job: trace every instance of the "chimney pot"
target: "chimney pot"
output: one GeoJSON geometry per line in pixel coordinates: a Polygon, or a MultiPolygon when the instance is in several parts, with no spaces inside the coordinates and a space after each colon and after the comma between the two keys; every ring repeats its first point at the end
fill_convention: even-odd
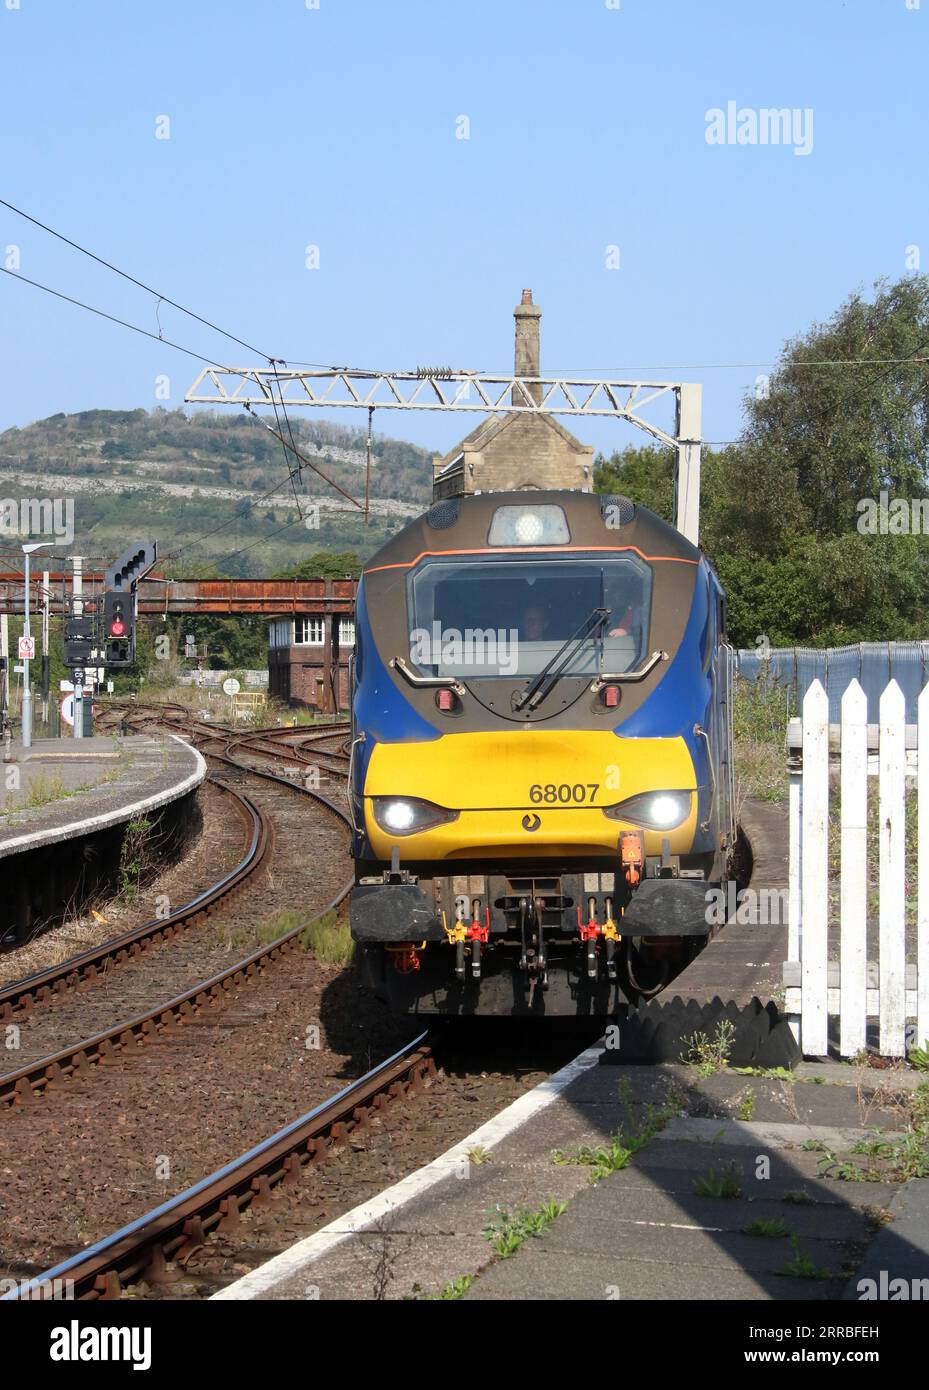
{"type": "MultiPolygon", "coordinates": [[[[540,327],[541,309],[532,302],[532,290],[527,288],[522,291],[521,301],[514,311],[515,325],[515,357],[514,370],[517,377],[539,378],[540,374],[540,327]]],[[[526,389],[537,404],[541,403],[542,387],[536,383],[526,389]]],[[[512,395],[512,405],[525,405],[523,394],[514,388],[512,395]]]]}

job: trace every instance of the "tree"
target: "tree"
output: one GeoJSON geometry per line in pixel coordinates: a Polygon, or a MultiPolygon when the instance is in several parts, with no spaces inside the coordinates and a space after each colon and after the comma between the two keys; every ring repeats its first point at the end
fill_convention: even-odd
{"type": "Polygon", "coordinates": [[[271,576],[275,579],[342,579],[348,577],[357,579],[361,573],[362,563],[355,552],[318,552],[271,576]]]}
{"type": "Polygon", "coordinates": [[[827,322],[788,343],[770,382],[769,394],[746,400],[747,424],[739,447],[741,480],[748,507],[745,526],[754,543],[773,551],[790,534],[840,535],[855,526],[857,501],[886,489],[903,496],[926,495],[929,427],[929,278],[911,275],[893,284],[878,282],[872,302],[854,293],[827,322]]]}

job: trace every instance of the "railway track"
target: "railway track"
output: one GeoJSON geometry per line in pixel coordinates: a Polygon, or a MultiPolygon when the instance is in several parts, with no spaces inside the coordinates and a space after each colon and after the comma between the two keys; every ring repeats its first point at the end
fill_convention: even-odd
{"type": "MultiPolygon", "coordinates": [[[[292,799],[304,795],[343,825],[349,824],[345,811],[321,793],[234,756],[231,748],[248,750],[248,735],[231,744],[227,735],[214,729],[197,739],[206,755],[220,766],[210,777],[234,802],[247,823],[249,838],[245,856],[233,870],[172,914],[150,920],[108,942],[0,989],[0,1020],[20,1027],[41,1005],[59,1004],[59,1016],[52,1028],[38,1029],[38,1041],[27,1041],[19,1067],[0,1076],[0,1105],[24,1105],[83,1071],[158,1036],[181,1020],[190,1020],[220,1003],[226,994],[297,946],[305,921],[220,970],[214,968],[223,951],[189,948],[183,961],[161,965],[160,976],[143,982],[144,997],[159,999],[156,1007],[132,1008],[140,994],[133,980],[124,992],[127,1008],[111,997],[96,1014],[106,1019],[107,1027],[73,1029],[67,1010],[61,1018],[61,1002],[76,992],[104,979],[111,982],[113,968],[136,962],[155,945],[172,940],[192,925],[204,925],[250,883],[273,855],[292,866],[275,874],[275,897],[289,903],[306,901],[306,883],[298,882],[300,861],[305,857],[305,826],[293,826],[292,799]],[[258,777],[264,789],[260,807],[244,787],[258,777]]],[[[306,921],[336,909],[351,889],[350,880],[315,904],[306,921]]],[[[83,1002],[76,1008],[78,1024],[87,1011],[83,1002]]]]}
{"type": "Polygon", "coordinates": [[[64,1281],[76,1300],[118,1299],[125,1285],[139,1278],[156,1285],[170,1279],[168,1259],[181,1266],[213,1236],[234,1230],[246,1209],[268,1204],[276,1186],[298,1184],[303,1168],[316,1164],[366,1126],[372,1114],[415,1095],[430,1084],[436,1072],[435,1061],[424,1032],[401,1049],[327,1101],[288,1124],[228,1164],[117,1231],[4,1296],[7,1301],[47,1297],[64,1281]]]}
{"type": "Polygon", "coordinates": [[[166,917],[152,919],[96,948],[80,953],[54,967],[30,975],[0,988],[0,1022],[13,1021],[17,1016],[78,986],[95,980],[111,966],[137,957],[150,946],[176,935],[185,927],[206,919],[220,903],[229,901],[262,863],[268,850],[269,827],[258,808],[248,797],[226,783],[213,778],[214,784],[226,792],[242,815],[248,834],[247,851],[238,865],[208,889],[166,917]]]}

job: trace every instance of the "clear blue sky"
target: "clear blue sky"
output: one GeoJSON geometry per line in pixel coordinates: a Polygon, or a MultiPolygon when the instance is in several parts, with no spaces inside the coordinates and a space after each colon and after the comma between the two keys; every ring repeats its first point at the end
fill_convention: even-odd
{"type": "MultiPolygon", "coordinates": [[[[910,10],[905,0],[655,0],[477,0],[321,0],[314,10],[303,0],[18,0],[0,0],[0,117],[4,137],[0,195],[269,353],[298,360],[399,368],[425,363],[489,369],[510,368],[513,307],[527,285],[543,308],[542,369],[636,369],[705,382],[705,437],[729,439],[739,428],[741,397],[788,337],[829,314],[851,290],[906,273],[905,247],[917,244],[929,270],[929,183],[926,168],[929,92],[929,0],[910,10]],[[807,156],[782,146],[707,144],[705,112],[733,100],[741,107],[813,109],[813,148],[807,156]],[[320,269],[305,269],[306,245],[320,246],[320,269]],[[156,118],[167,115],[171,139],[155,139],[156,118]],[[609,245],[620,247],[620,270],[604,266],[609,245]],[[470,120],[470,140],[456,139],[456,119],[470,120]],[[701,370],[703,364],[745,364],[730,370],[701,370]]],[[[167,372],[176,406],[196,371],[195,363],[0,275],[0,428],[66,410],[155,406],[154,378],[167,372]]],[[[17,245],[22,273],[153,329],[157,325],[150,298],[0,208],[0,265],[17,245]]],[[[476,420],[380,413],[379,430],[444,449],[476,420]]],[[[164,334],[233,366],[256,359],[163,306],[164,334]]],[[[575,432],[602,448],[621,438],[615,426],[582,424],[575,432]]]]}

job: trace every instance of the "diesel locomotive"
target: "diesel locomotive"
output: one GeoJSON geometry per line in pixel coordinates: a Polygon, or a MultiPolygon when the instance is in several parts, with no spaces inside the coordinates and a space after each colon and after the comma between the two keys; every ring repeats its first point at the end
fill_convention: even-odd
{"type": "Polygon", "coordinates": [[[623,497],[577,492],[513,491],[443,499],[397,534],[366,564],[358,590],[352,682],[351,805],[356,880],[350,924],[364,972],[396,1011],[430,1014],[612,1015],[620,1005],[655,994],[705,945],[715,927],[712,907],[730,877],[734,837],[730,704],[732,653],[725,637],[725,594],[704,554],[663,519],[623,497]]]}

